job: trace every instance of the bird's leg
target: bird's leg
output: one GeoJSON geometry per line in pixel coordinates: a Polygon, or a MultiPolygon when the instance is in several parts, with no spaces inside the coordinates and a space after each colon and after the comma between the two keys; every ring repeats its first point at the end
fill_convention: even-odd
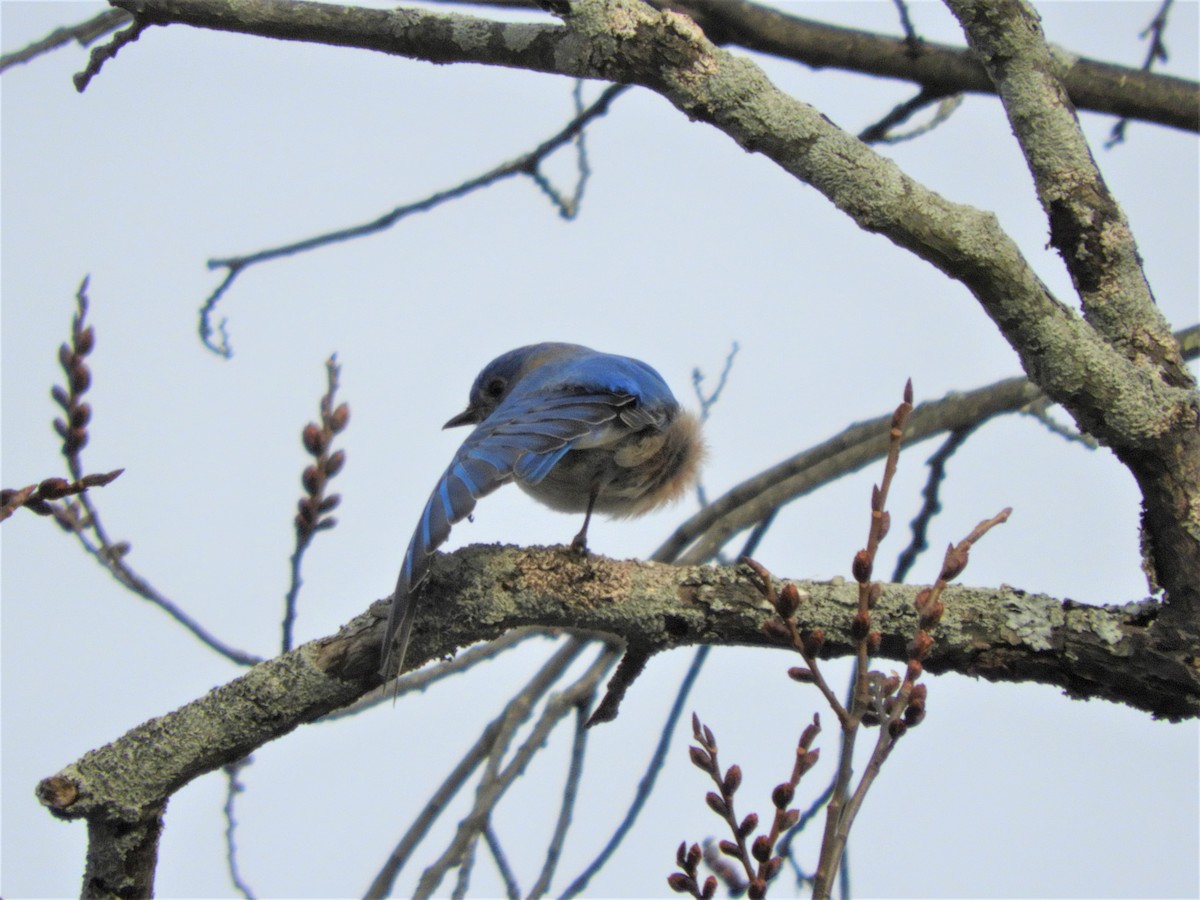
{"type": "Polygon", "coordinates": [[[599,486],[592,488],[589,496],[589,500],[585,515],[585,519],[582,527],[578,534],[574,537],[571,544],[571,549],[583,555],[587,555],[587,533],[594,506],[599,492],[599,486]]]}

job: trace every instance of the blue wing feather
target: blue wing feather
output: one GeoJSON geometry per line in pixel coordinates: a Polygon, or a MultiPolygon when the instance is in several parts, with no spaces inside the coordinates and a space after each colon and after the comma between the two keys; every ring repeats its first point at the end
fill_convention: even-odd
{"type": "Polygon", "coordinates": [[[468,436],[429,497],[404,559],[385,634],[386,657],[383,670],[387,672],[393,651],[402,658],[412,621],[412,598],[428,575],[430,557],[448,537],[452,526],[470,514],[480,499],[516,477],[531,484],[539,484],[573,446],[618,418],[638,397],[624,392],[565,390],[514,393],[468,436]],[[394,640],[399,629],[400,641],[394,640]]]}

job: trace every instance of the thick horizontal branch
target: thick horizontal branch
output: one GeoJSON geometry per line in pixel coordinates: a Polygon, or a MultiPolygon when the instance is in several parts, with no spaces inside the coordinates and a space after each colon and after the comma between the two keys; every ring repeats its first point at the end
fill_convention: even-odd
{"type": "MultiPolygon", "coordinates": [[[[773,646],[760,629],[772,612],[743,567],[683,567],[578,556],[567,549],[472,546],[437,559],[412,639],[408,661],[415,666],[520,626],[537,624],[580,632],[615,634],[650,653],[695,644],[773,646]]],[[[332,635],[270,660],[176,711],[141,725],[41,782],[38,797],[56,816],[138,824],[188,781],[241,758],[267,742],[350,703],[379,684],[377,669],[387,609],[380,602],[332,635]]],[[[1073,697],[1115,700],[1169,719],[1200,715],[1200,675],[1191,663],[1197,648],[1178,648],[1173,655],[1150,647],[1147,633],[1159,607],[1152,601],[1094,608],[1009,588],[952,587],[942,596],[947,609],[925,668],[932,672],[954,672],[998,681],[1039,682],[1060,686],[1073,697]]],[[[850,655],[855,645],[850,633],[857,602],[855,585],[838,580],[828,583],[796,582],[808,594],[799,613],[802,622],[825,630],[824,657],[850,655]]],[[[916,586],[887,585],[872,620],[883,636],[879,656],[903,662],[916,619],[912,604],[916,586]]]]}
{"type": "MultiPolygon", "coordinates": [[[[967,48],[923,42],[915,47],[903,39],[816,22],[742,0],[655,0],[655,5],[682,11],[696,20],[715,43],[736,45],[796,61],[814,68],[834,68],[912,82],[931,94],[995,93],[994,86],[980,63],[967,48]]],[[[1062,76],[1073,104],[1078,108],[1200,132],[1200,86],[1191,81],[1064,54],[1062,76]]],[[[308,40],[409,55],[403,50],[382,46],[375,32],[379,14],[390,16],[388,12],[347,7],[336,17],[297,12],[286,3],[275,3],[264,17],[244,9],[238,18],[214,10],[189,12],[174,0],[157,0],[154,4],[122,0],[114,4],[131,12],[199,26],[298,40],[308,40]],[[291,27],[270,24],[282,17],[293,21],[291,27]],[[328,34],[331,18],[338,35],[328,34]]],[[[531,35],[555,26],[489,24],[524,42],[531,35]]],[[[482,35],[478,19],[471,19],[474,36],[482,35]]]]}
{"type": "MultiPolygon", "coordinates": [[[[710,39],[719,44],[731,44],[793,60],[815,68],[834,68],[913,82],[928,94],[995,93],[994,85],[978,59],[966,48],[921,41],[915,45],[899,38],[817,22],[743,0],[660,0],[655,4],[686,12],[702,26],[710,39]]],[[[1200,129],[1200,87],[1195,82],[1068,55],[1060,59],[1063,80],[1074,107],[1196,131],[1200,129]]]]}

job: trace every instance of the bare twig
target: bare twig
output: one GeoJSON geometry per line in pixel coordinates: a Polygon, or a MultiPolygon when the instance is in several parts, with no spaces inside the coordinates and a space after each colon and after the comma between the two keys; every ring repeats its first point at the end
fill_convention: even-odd
{"type": "Polygon", "coordinates": [[[83,93],[91,81],[100,71],[104,64],[115,57],[123,47],[137,40],[148,24],[135,16],[128,27],[116,33],[109,42],[92,50],[86,68],[73,77],[73,82],[78,92],[83,93]]]}
{"type": "Polygon", "coordinates": [[[636,790],[634,798],[624,817],[601,851],[561,894],[562,900],[576,897],[585,890],[592,877],[605,865],[632,828],[654,788],[658,776],[665,761],[672,737],[691,691],[708,655],[709,647],[703,646],[698,648],[676,694],[672,707],[662,728],[657,745],[636,790]]]}
{"type": "MultiPolygon", "coordinates": [[[[179,606],[160,592],[129,566],[127,560],[131,547],[128,542],[111,540],[87,492],[78,494],[77,500],[55,506],[54,515],[59,525],[74,535],[86,552],[99,562],[119,584],[161,609],[211,649],[239,665],[250,666],[262,661],[260,657],[229,646],[210,633],[179,606]]],[[[71,342],[60,346],[59,360],[65,374],[66,387],[55,386],[50,393],[65,412],[65,418],[56,419],[53,426],[63,442],[62,451],[72,478],[76,483],[84,481],[81,453],[88,441],[87,427],[91,419],[91,407],[82,398],[91,385],[92,377],[86,359],[95,347],[96,339],[94,328],[86,324],[88,278],[84,277],[76,295],[77,311],[73,319],[71,342]]]]}
{"type": "Polygon", "coordinates": [[[935,453],[927,460],[929,475],[922,493],[924,500],[922,508],[911,523],[912,538],[909,544],[899,555],[891,580],[894,584],[903,582],[918,557],[928,546],[926,538],[928,527],[935,515],[942,510],[939,494],[941,486],[946,476],[945,466],[949,459],[975,430],[979,426],[970,426],[952,432],[935,453]]]}
{"type": "MultiPolygon", "coordinates": [[[[501,768],[502,746],[491,750],[489,766],[481,778],[473,808],[461,822],[455,838],[439,858],[425,870],[414,894],[415,899],[432,896],[446,873],[460,862],[468,848],[474,844],[500,798],[523,771],[561,719],[580,703],[589,703],[605,673],[617,659],[619,648],[605,645],[591,666],[568,688],[548,700],[537,723],[508,763],[501,768]]],[[[528,710],[522,710],[519,705],[511,706],[508,715],[511,721],[509,731],[528,715],[528,710]]],[[[564,649],[588,643],[582,639],[574,638],[564,649]]]]}
{"type": "Polygon", "coordinates": [[[237,862],[237,846],[235,838],[237,823],[235,815],[236,797],[245,790],[245,785],[238,779],[242,770],[252,764],[254,758],[249,756],[223,767],[227,782],[226,801],[224,806],[226,857],[231,881],[236,890],[248,900],[253,900],[254,896],[253,892],[240,873],[237,862]]]}
{"type": "Polygon", "coordinates": [[[884,117],[858,134],[859,139],[866,143],[896,144],[922,136],[928,133],[946,121],[961,106],[963,94],[944,95],[924,89],[911,99],[898,105],[884,117]],[[936,104],[937,108],[934,114],[928,121],[904,131],[895,131],[896,127],[907,122],[919,111],[936,104]]]}
{"type": "Polygon", "coordinates": [[[698,367],[693,370],[692,377],[693,386],[700,408],[700,417],[702,422],[707,421],[713,408],[719,400],[727,384],[735,358],[740,348],[739,343],[735,340],[731,345],[730,350],[726,357],[716,385],[711,392],[706,393],[703,387],[705,376],[698,367]]]}
{"type": "MultiPolygon", "coordinates": [[[[578,214],[586,185],[591,173],[586,146],[586,129],[579,129],[571,140],[576,149],[576,164],[577,176],[574,188],[569,196],[562,193],[541,170],[541,163],[545,160],[545,156],[530,161],[526,172],[557,209],[562,218],[569,221],[574,219],[578,214]]],[[[588,112],[583,103],[582,89],[583,91],[584,79],[576,79],[573,93],[576,121],[588,112]]]]}
{"type": "MultiPolygon", "coordinates": [[[[372,221],[241,256],[211,259],[208,263],[209,269],[226,269],[225,277],[200,308],[199,334],[206,347],[222,356],[229,357],[232,352],[226,335],[224,318],[214,330],[212,320],[218,303],[239,275],[253,265],[388,230],[398,222],[417,213],[424,212],[516,175],[529,175],[546,191],[548,184],[543,177],[540,182],[539,165],[560,146],[577,141],[587,123],[605,114],[616,97],[627,89],[628,85],[613,85],[604,90],[594,103],[577,114],[564,128],[530,152],[467,181],[409,204],[397,207],[372,221]]],[[[572,217],[577,210],[587,173],[584,145],[578,143],[580,175],[572,200],[564,200],[554,191],[555,202],[563,216],[570,207],[572,217]]]]}
{"type": "Polygon", "coordinates": [[[1055,405],[1048,397],[1043,397],[1032,403],[1020,412],[1036,420],[1046,427],[1050,432],[1072,443],[1080,444],[1090,450],[1095,450],[1099,448],[1100,444],[1094,437],[1060,422],[1050,415],[1049,409],[1055,405]]]}
{"type": "Polygon", "coordinates": [[[483,833],[485,844],[488,848],[505,884],[506,896],[511,900],[520,900],[521,892],[515,875],[499,842],[499,837],[490,821],[483,833]]]}
{"type": "Polygon", "coordinates": [[[0,56],[0,73],[17,64],[23,64],[37,57],[73,41],[85,47],[104,35],[133,21],[133,16],[123,9],[109,9],[77,25],[58,28],[45,37],[11,53],[0,56]]]}
{"type": "MultiPolygon", "coordinates": [[[[486,726],[475,744],[462,758],[411,824],[373,881],[366,894],[367,898],[380,898],[390,895],[396,878],[416,847],[427,834],[433,823],[479,765],[497,753],[497,748],[511,741],[514,728],[527,718],[532,708],[587,646],[588,640],[573,637],[566,642],[507,704],[502,712],[486,726]]],[[[464,838],[478,836],[478,830],[467,834],[460,826],[460,834],[464,839],[456,841],[443,855],[443,863],[437,876],[438,882],[449,868],[447,855],[453,850],[452,859],[456,859],[467,843],[464,838]]],[[[486,815],[483,822],[475,820],[476,826],[486,824],[486,815]]]]}
{"type": "Polygon", "coordinates": [[[911,20],[906,0],[893,0],[893,4],[897,9],[902,29],[905,36],[905,40],[909,45],[913,54],[918,54],[920,46],[922,42],[915,29],[911,20]]]}
{"type": "Polygon", "coordinates": [[[572,819],[581,780],[589,730],[586,726],[590,710],[586,704],[581,703],[576,706],[575,728],[568,772],[563,792],[563,799],[556,825],[547,849],[542,868],[528,896],[532,900],[542,896],[549,890],[572,819]]]}
{"type": "MultiPolygon", "coordinates": [[[[727,355],[716,385],[710,393],[706,393],[703,388],[704,375],[698,367],[694,368],[692,376],[693,386],[700,409],[700,419],[702,423],[707,422],[711,414],[712,409],[718,401],[727,383],[735,357],[739,349],[739,343],[734,341],[727,355]]],[[[707,505],[708,500],[702,477],[697,479],[695,488],[698,502],[701,508],[707,505]]]]}
{"type": "MultiPolygon", "coordinates": [[[[1169,55],[1164,39],[1169,10],[1173,4],[1173,0],[1162,0],[1161,5],[1149,24],[1138,36],[1144,40],[1150,37],[1150,43],[1141,71],[1150,72],[1155,62],[1168,62],[1169,55]]],[[[1107,150],[1125,141],[1126,131],[1130,119],[1123,116],[1113,127],[1105,144],[1107,150]]]]}

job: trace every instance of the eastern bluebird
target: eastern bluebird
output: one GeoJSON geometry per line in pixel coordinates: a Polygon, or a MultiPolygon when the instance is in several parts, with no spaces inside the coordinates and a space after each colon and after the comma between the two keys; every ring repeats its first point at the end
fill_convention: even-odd
{"type": "Polygon", "coordinates": [[[414,619],[419,591],[427,576],[432,553],[447,539],[452,525],[469,515],[479,499],[512,480],[537,500],[556,510],[586,514],[572,547],[585,551],[587,530],[593,511],[615,516],[637,516],[677,498],[695,480],[704,450],[697,417],[682,409],[657,371],[641,361],[564,343],[542,343],[511,350],[489,363],[474,380],[467,408],[443,426],[476,425],[433,490],[409,544],[397,582],[385,634],[382,671],[385,676],[401,670],[414,619]]]}

